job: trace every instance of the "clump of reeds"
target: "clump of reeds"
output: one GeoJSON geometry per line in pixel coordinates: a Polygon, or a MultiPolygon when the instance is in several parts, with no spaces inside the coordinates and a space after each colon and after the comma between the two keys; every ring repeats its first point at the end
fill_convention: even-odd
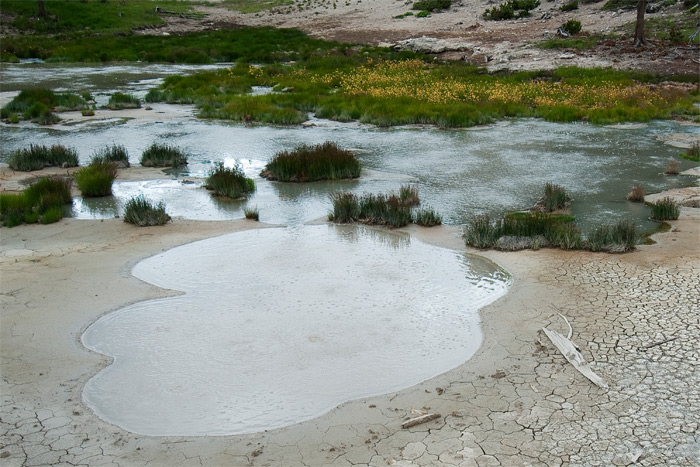
{"type": "Polygon", "coordinates": [[[125,205],[124,210],[124,222],[130,223],[139,226],[153,226],[166,224],[172,219],[165,211],[165,206],[163,202],[155,204],[141,195],[128,199],[125,205]]]}
{"type": "Polygon", "coordinates": [[[231,168],[225,167],[223,163],[218,163],[210,172],[204,186],[209,190],[213,191],[216,195],[226,196],[230,198],[238,198],[255,190],[255,184],[252,179],[246,177],[241,167],[237,165],[231,168]]]}
{"type": "Polygon", "coordinates": [[[74,167],[78,165],[78,158],[76,150],[62,145],[53,145],[49,147],[31,144],[29,148],[17,150],[10,154],[7,160],[8,165],[14,170],[25,171],[30,171],[39,170],[49,166],[68,167],[74,167]]]}
{"type": "Polygon", "coordinates": [[[615,225],[611,225],[605,224],[600,226],[588,235],[586,245],[590,251],[622,252],[631,250],[635,247],[637,239],[636,228],[634,223],[627,220],[623,220],[615,225]]]}
{"type": "Polygon", "coordinates": [[[464,238],[466,245],[481,249],[485,249],[494,247],[497,241],[502,235],[502,221],[498,220],[492,221],[489,214],[480,214],[469,220],[464,232],[464,238]]]}
{"type": "Polygon", "coordinates": [[[645,190],[641,184],[634,184],[631,190],[627,196],[627,200],[634,202],[643,202],[645,195],[645,190]]]}
{"type": "Polygon", "coordinates": [[[680,212],[679,204],[670,197],[664,197],[664,198],[650,205],[652,209],[651,219],[663,221],[664,220],[674,220],[678,219],[680,212]]]}
{"type": "Polygon", "coordinates": [[[143,152],[140,163],[143,167],[179,167],[187,165],[187,155],[182,151],[180,149],[173,146],[154,143],[143,152]]]}
{"type": "Polygon", "coordinates": [[[414,222],[418,225],[426,227],[430,227],[440,225],[442,224],[442,216],[431,208],[427,207],[417,211],[414,216],[414,222]]]}
{"type": "Polygon", "coordinates": [[[0,195],[0,219],[3,226],[12,227],[24,223],[35,223],[40,222],[44,224],[55,222],[63,218],[63,205],[71,203],[72,198],[70,193],[71,181],[64,177],[41,177],[21,193],[13,194],[7,193],[0,195]]]}
{"type": "Polygon", "coordinates": [[[307,182],[321,180],[330,180],[352,178],[357,178],[360,174],[360,164],[351,151],[342,149],[335,143],[330,141],[317,145],[302,145],[290,151],[283,151],[276,154],[261,173],[262,177],[273,180],[292,182],[307,182]]]}
{"type": "Polygon", "coordinates": [[[77,186],[83,196],[90,197],[95,197],[108,196],[112,194],[112,185],[117,175],[117,163],[113,162],[93,161],[91,164],[78,170],[74,174],[74,178],[77,186]]]}
{"type": "Polygon", "coordinates": [[[691,161],[700,162],[700,144],[696,142],[683,153],[680,154],[681,157],[691,160],[691,161]]]}
{"type": "Polygon", "coordinates": [[[352,223],[359,219],[360,211],[359,203],[356,195],[350,193],[340,192],[330,193],[330,197],[333,207],[333,211],[328,215],[329,220],[338,223],[352,223]]]}
{"type": "Polygon", "coordinates": [[[549,212],[562,211],[566,209],[571,199],[564,188],[558,185],[551,183],[547,183],[545,186],[545,191],[542,197],[538,201],[535,206],[535,209],[545,212],[549,212]]]}
{"type": "Polygon", "coordinates": [[[664,172],[667,175],[678,175],[680,171],[679,170],[680,162],[674,159],[673,159],[671,160],[670,160],[667,167],[664,172]]]}
{"type": "Polygon", "coordinates": [[[92,163],[101,162],[113,162],[117,164],[119,168],[128,168],[130,165],[128,158],[128,152],[125,146],[116,144],[104,147],[95,151],[92,157],[92,163]]]}
{"type": "Polygon", "coordinates": [[[406,206],[416,206],[420,204],[420,201],[418,193],[418,187],[414,185],[402,185],[399,190],[399,198],[402,204],[406,206]]]}
{"type": "Polygon", "coordinates": [[[244,214],[246,219],[252,220],[259,221],[259,212],[257,208],[257,207],[253,208],[244,208],[244,214]]]}
{"type": "Polygon", "coordinates": [[[333,205],[333,210],[328,217],[332,222],[343,223],[359,222],[376,225],[384,225],[392,227],[403,227],[414,220],[410,207],[403,205],[399,197],[395,195],[373,194],[365,194],[360,198],[350,193],[332,193],[331,198],[333,205]]]}
{"type": "Polygon", "coordinates": [[[141,101],[134,96],[120,92],[116,92],[111,95],[109,101],[105,107],[112,110],[130,109],[137,108],[141,108],[141,101]]]}

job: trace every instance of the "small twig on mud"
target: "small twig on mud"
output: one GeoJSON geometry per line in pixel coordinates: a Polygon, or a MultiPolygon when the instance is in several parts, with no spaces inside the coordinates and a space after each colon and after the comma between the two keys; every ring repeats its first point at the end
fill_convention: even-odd
{"type": "Polygon", "coordinates": [[[677,339],[677,337],[673,337],[662,341],[650,344],[640,347],[640,350],[645,351],[652,347],[659,346],[668,342],[669,342],[673,341],[677,339]]]}

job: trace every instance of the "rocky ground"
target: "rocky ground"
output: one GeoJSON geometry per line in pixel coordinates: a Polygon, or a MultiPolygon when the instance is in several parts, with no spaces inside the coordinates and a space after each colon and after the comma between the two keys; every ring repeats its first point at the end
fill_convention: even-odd
{"type": "MultiPolygon", "coordinates": [[[[632,10],[602,11],[603,2],[581,3],[576,11],[562,12],[563,0],[543,0],[528,18],[504,21],[487,21],[482,18],[483,11],[499,4],[493,0],[455,0],[449,9],[424,18],[410,16],[399,19],[395,17],[411,11],[412,1],[394,0],[295,0],[288,5],[257,13],[243,14],[230,10],[225,2],[215,1],[206,6],[196,6],[205,16],[196,19],[164,14],[169,25],[158,29],[160,33],[175,34],[194,30],[232,28],[245,25],[299,28],[316,37],[347,42],[377,45],[395,45],[404,40],[426,37],[442,40],[444,50],[438,54],[440,58],[466,60],[493,70],[505,69],[518,70],[549,69],[560,66],[575,65],[589,67],[595,66],[642,70],[658,73],[700,74],[700,44],[672,44],[667,41],[652,40],[647,47],[634,48],[632,35],[636,12],[632,10]],[[570,18],[580,20],[584,34],[614,35],[592,49],[581,51],[561,49],[547,50],[536,47],[536,43],[548,38],[557,37],[557,29],[570,18]]],[[[679,3],[648,14],[647,18],[668,19],[679,19],[684,11],[679,3]]]]}

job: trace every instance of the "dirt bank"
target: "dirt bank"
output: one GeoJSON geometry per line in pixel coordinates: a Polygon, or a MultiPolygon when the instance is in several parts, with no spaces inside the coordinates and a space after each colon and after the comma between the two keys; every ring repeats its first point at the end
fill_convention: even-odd
{"type": "MultiPolygon", "coordinates": [[[[110,362],[82,347],[79,336],[89,324],[106,313],[135,302],[169,294],[129,275],[138,260],[183,243],[261,225],[250,221],[202,222],[179,220],[163,227],[137,228],[117,220],[65,220],[48,226],[32,225],[1,230],[0,265],[2,287],[1,350],[0,454],[4,465],[286,465],[573,465],[592,464],[690,465],[700,455],[698,434],[700,399],[697,348],[700,331],[697,321],[700,265],[700,209],[685,208],[671,230],[655,236],[658,243],[621,256],[547,250],[514,253],[476,252],[496,261],[513,274],[514,284],[507,295],[481,312],[485,341],[475,357],[456,369],[411,388],[395,393],[349,402],[312,421],[265,433],[223,437],[151,437],[131,434],[98,419],[81,401],[83,383],[110,362]],[[610,391],[597,388],[575,371],[538,330],[544,325],[563,332],[568,328],[556,312],[566,315],[573,327],[573,339],[596,371],[609,382],[610,391]],[[415,410],[441,413],[439,419],[408,429],[400,429],[404,419],[415,416],[415,410]]],[[[407,229],[416,239],[463,251],[459,227],[414,228],[407,229]]]]}

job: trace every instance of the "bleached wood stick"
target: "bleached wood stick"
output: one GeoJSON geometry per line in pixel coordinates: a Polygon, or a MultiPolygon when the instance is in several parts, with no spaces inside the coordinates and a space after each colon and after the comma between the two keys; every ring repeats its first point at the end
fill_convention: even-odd
{"type": "Polygon", "coordinates": [[[441,415],[436,413],[431,413],[410,419],[406,421],[401,424],[401,428],[405,429],[410,427],[430,421],[437,418],[441,417],[441,415]]]}
{"type": "Polygon", "coordinates": [[[607,383],[591,369],[589,364],[585,360],[572,341],[555,331],[551,331],[544,327],[542,329],[547,336],[573,367],[595,384],[604,389],[608,389],[607,383]]]}

